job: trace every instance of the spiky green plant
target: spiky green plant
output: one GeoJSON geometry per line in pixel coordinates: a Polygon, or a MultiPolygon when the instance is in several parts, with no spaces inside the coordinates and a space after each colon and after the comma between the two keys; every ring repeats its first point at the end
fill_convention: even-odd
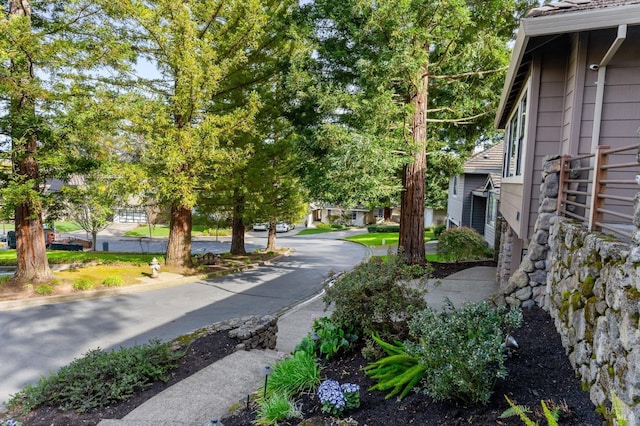
{"type": "Polygon", "coordinates": [[[426,367],[420,363],[419,358],[406,352],[403,344],[399,342],[393,344],[385,342],[378,337],[374,335],[373,339],[387,354],[387,356],[371,363],[365,367],[365,373],[378,382],[369,390],[392,390],[384,397],[387,399],[399,394],[400,399],[404,398],[422,379],[425,375],[426,371],[426,367]]]}
{"type": "MultiPolygon", "coordinates": [[[[303,351],[298,351],[291,357],[285,358],[275,363],[273,371],[268,378],[266,395],[269,396],[278,393],[289,396],[293,396],[305,391],[313,391],[320,384],[320,370],[315,356],[303,351]]],[[[264,389],[261,389],[260,395],[264,395],[264,389]]]]}
{"type": "Polygon", "coordinates": [[[259,406],[257,411],[255,424],[259,426],[277,425],[278,422],[289,418],[302,418],[302,414],[300,409],[290,396],[280,393],[275,393],[260,401],[259,402],[259,406]]]}

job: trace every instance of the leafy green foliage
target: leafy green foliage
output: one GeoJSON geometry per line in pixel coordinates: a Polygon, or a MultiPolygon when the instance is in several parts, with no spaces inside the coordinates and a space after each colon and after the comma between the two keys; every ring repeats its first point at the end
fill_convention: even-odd
{"type": "Polygon", "coordinates": [[[34,290],[35,294],[42,295],[48,295],[52,294],[54,290],[52,286],[43,284],[42,285],[38,285],[34,290]]]}
{"type": "Polygon", "coordinates": [[[175,367],[176,361],[182,354],[172,352],[169,344],[152,341],[147,344],[105,352],[98,349],[87,352],[84,356],[61,368],[55,373],[47,377],[42,377],[36,386],[28,385],[10,399],[9,406],[24,413],[28,412],[40,406],[58,407],[62,410],[74,410],[78,412],[85,412],[94,408],[103,407],[115,402],[125,400],[134,394],[157,381],[166,381],[168,371],[175,367]]]}
{"type": "Polygon", "coordinates": [[[89,279],[83,278],[81,278],[76,280],[73,284],[73,288],[76,290],[88,290],[92,289],[95,285],[95,283],[89,279]]]}
{"type": "Polygon", "coordinates": [[[504,307],[492,308],[485,302],[473,304],[467,304],[456,310],[450,303],[440,312],[428,308],[418,313],[409,323],[411,340],[405,342],[406,352],[419,359],[419,364],[425,368],[429,380],[422,382],[422,387],[429,396],[436,400],[459,400],[467,403],[484,404],[489,400],[496,380],[505,377],[507,373],[504,363],[505,354],[502,345],[509,330],[520,326],[522,321],[522,312],[515,308],[506,313],[504,307]]]}
{"type": "MultiPolygon", "coordinates": [[[[506,410],[501,414],[500,418],[506,418],[517,415],[526,426],[535,426],[539,425],[526,415],[531,412],[529,407],[518,405],[509,399],[507,395],[504,396],[510,406],[510,408],[506,410]]],[[[543,413],[547,421],[548,426],[558,426],[558,421],[560,413],[561,407],[557,405],[554,409],[550,409],[543,399],[541,403],[543,413]]]]}
{"type": "Polygon", "coordinates": [[[121,276],[117,275],[113,275],[105,278],[102,283],[105,287],[118,287],[124,285],[125,283],[124,279],[121,276]]]}
{"type": "Polygon", "coordinates": [[[376,224],[367,226],[367,231],[370,233],[395,233],[399,232],[399,224],[388,224],[384,223],[386,224],[376,224]]]}
{"type": "Polygon", "coordinates": [[[302,412],[290,396],[286,394],[276,393],[269,396],[267,399],[260,401],[256,416],[255,425],[261,426],[272,425],[277,425],[278,422],[289,418],[302,418],[302,412]]]}
{"type": "Polygon", "coordinates": [[[427,306],[423,296],[426,291],[423,278],[414,280],[415,276],[425,273],[422,269],[418,270],[404,264],[399,256],[389,256],[387,262],[375,257],[357,266],[352,270],[335,279],[333,285],[327,287],[324,300],[327,305],[336,303],[331,318],[335,324],[348,324],[354,327],[355,332],[362,336],[376,334],[387,340],[402,339],[406,336],[408,330],[407,323],[411,313],[427,306]]]}
{"type": "Polygon", "coordinates": [[[369,364],[365,368],[365,373],[377,382],[370,390],[391,390],[386,396],[387,399],[398,394],[400,399],[404,398],[425,376],[428,372],[426,367],[420,364],[420,359],[406,351],[404,345],[398,342],[391,344],[383,341],[376,336],[373,336],[374,341],[383,348],[387,356],[369,364]]]}
{"type": "MultiPolygon", "coordinates": [[[[288,357],[276,362],[273,368],[273,372],[269,375],[266,394],[269,396],[275,394],[280,394],[288,396],[293,396],[301,392],[314,390],[320,384],[320,370],[315,356],[304,351],[299,351],[294,353],[292,357],[288,357]]],[[[264,390],[259,393],[264,393],[264,390]]]]}
{"type": "Polygon", "coordinates": [[[438,254],[448,261],[464,261],[490,258],[493,254],[493,250],[489,248],[483,238],[478,232],[471,228],[465,227],[448,229],[440,234],[436,250],[438,254]]]}
{"type": "Polygon", "coordinates": [[[358,337],[353,331],[352,326],[342,326],[335,324],[331,318],[325,317],[314,320],[312,327],[312,332],[301,341],[294,351],[302,350],[315,355],[323,356],[328,360],[340,352],[349,350],[353,342],[357,341],[358,337]]]}
{"type": "Polygon", "coordinates": [[[446,225],[438,225],[433,228],[433,231],[434,235],[437,239],[446,229],[446,225]]]}

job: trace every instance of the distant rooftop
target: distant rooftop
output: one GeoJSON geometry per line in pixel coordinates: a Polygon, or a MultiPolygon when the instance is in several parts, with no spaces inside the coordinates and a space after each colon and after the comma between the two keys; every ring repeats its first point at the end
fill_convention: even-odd
{"type": "Polygon", "coordinates": [[[500,143],[469,158],[464,164],[463,168],[465,173],[489,173],[495,170],[502,170],[503,154],[503,149],[504,143],[500,143]]]}
{"type": "Polygon", "coordinates": [[[590,10],[625,5],[640,4],[640,0],[568,0],[560,2],[545,4],[545,5],[532,9],[527,13],[526,17],[529,18],[541,16],[545,16],[582,10],[590,10]]]}

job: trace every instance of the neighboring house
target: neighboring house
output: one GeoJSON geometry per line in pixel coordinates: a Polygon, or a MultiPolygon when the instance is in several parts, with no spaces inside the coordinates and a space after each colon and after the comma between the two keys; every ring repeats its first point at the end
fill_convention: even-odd
{"type": "MultiPolygon", "coordinates": [[[[541,179],[544,160],[552,156],[582,157],[581,164],[591,166],[591,171],[585,172],[566,192],[559,190],[562,197],[574,190],[573,201],[560,201],[557,205],[574,204],[572,211],[564,215],[589,217],[599,209],[591,200],[602,200],[601,191],[592,192],[594,180],[599,184],[600,177],[593,179],[594,157],[586,157],[602,146],[621,147],[637,144],[640,117],[640,1],[601,0],[597,1],[569,0],[561,3],[545,5],[530,11],[521,22],[495,120],[496,128],[505,129],[504,159],[500,196],[500,211],[508,225],[503,228],[502,238],[514,242],[509,244],[506,270],[515,271],[520,264],[534,236],[537,217],[546,212],[541,205],[541,179]]],[[[610,172],[606,191],[619,199],[631,197],[637,188],[615,185],[635,177],[635,172],[610,172]]],[[[636,162],[636,151],[623,154],[613,152],[608,161],[615,157],[622,163],[636,162]]],[[[606,210],[627,214],[631,208],[630,204],[612,202],[606,210]]],[[[591,230],[595,223],[590,218],[588,225],[591,230]]]]}
{"type": "MultiPolygon", "coordinates": [[[[368,209],[362,206],[346,209],[334,206],[312,206],[311,213],[311,224],[316,222],[329,223],[338,223],[347,224],[353,226],[364,226],[380,222],[384,220],[384,208],[380,208],[368,209]]],[[[399,209],[395,208],[391,210],[391,220],[399,223],[399,209]]]]}
{"type": "Polygon", "coordinates": [[[501,177],[503,157],[503,142],[475,155],[465,162],[463,166],[463,173],[451,178],[449,186],[447,212],[447,228],[466,226],[472,228],[482,234],[490,247],[494,247],[496,222],[498,210],[498,202],[500,194],[501,177]]]}
{"type": "Polygon", "coordinates": [[[424,214],[424,223],[425,227],[430,227],[442,225],[446,225],[447,215],[447,211],[444,209],[436,209],[429,207],[425,207],[424,214]]]}

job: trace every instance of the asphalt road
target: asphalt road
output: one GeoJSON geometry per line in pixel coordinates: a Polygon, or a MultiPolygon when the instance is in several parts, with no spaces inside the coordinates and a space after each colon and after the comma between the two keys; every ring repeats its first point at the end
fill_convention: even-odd
{"type": "MultiPolygon", "coordinates": [[[[331,271],[349,270],[367,256],[367,250],[359,245],[334,239],[342,234],[323,235],[300,237],[278,236],[278,247],[292,247],[293,254],[272,265],[221,278],[199,281],[174,287],[141,293],[0,312],[0,401],[5,402],[28,383],[36,383],[39,377],[57,369],[90,350],[98,347],[107,349],[147,342],[152,339],[168,340],[215,322],[253,314],[271,314],[305,299],[319,291],[331,271]]],[[[247,237],[247,249],[266,246],[266,234],[253,233],[247,237]]],[[[108,239],[114,252],[119,240],[113,237],[108,239]]]]}

